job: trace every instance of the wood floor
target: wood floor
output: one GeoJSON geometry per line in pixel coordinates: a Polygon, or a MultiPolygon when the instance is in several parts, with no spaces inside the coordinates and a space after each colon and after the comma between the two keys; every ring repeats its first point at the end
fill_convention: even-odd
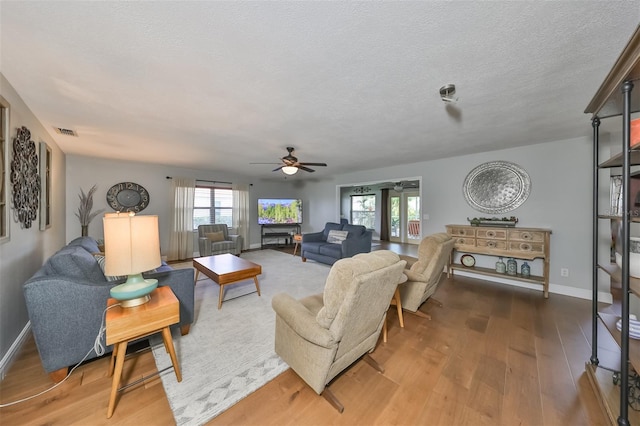
{"type": "MultiPolygon", "coordinates": [[[[290,369],[207,424],[214,425],[391,425],[607,425],[584,371],[590,353],[590,301],[552,294],[545,300],[541,292],[462,277],[447,280],[444,276],[435,297],[443,303],[443,308],[428,302],[421,308],[432,315],[431,321],[405,313],[405,328],[401,329],[394,311],[389,313],[389,338],[387,343],[380,343],[371,356],[386,367],[385,374],[380,374],[364,361],[359,361],[332,382],[331,389],[346,407],[343,415],[336,412],[324,398],[318,396],[290,369]]],[[[29,424],[76,425],[169,425],[175,423],[158,376],[121,393],[113,418],[107,421],[106,416],[111,380],[107,377],[108,361],[104,358],[80,366],[67,382],[50,392],[27,402],[0,410],[0,423],[7,425],[29,424]]],[[[39,392],[51,385],[40,364],[34,343],[30,338],[0,386],[0,404],[39,392]]],[[[125,362],[125,383],[156,370],[152,353],[146,352],[125,362]]]]}

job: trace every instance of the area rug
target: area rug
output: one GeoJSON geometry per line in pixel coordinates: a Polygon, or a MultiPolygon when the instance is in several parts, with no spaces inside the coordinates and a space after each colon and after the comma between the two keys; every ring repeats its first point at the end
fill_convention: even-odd
{"type": "MultiPolygon", "coordinates": [[[[288,366],[274,352],[275,314],[271,306],[271,299],[276,293],[285,292],[297,298],[322,292],[330,267],[313,261],[302,263],[300,258],[271,249],[243,253],[241,257],[262,266],[262,273],[259,277],[261,296],[256,295],[253,279],[226,286],[221,310],[217,309],[219,286],[211,280],[200,274],[195,293],[195,320],[188,335],[184,336],[174,333],[174,344],[182,372],[182,382],[178,383],[172,368],[161,374],[162,382],[177,425],[201,425],[218,415],[286,370],[288,366]]],[[[151,342],[154,357],[159,371],[172,365],[159,336],[154,336],[151,342]]]]}

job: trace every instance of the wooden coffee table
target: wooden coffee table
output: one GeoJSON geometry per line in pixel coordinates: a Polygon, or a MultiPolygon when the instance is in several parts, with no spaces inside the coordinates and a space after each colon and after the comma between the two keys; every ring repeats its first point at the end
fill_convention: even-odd
{"type": "Polygon", "coordinates": [[[193,258],[193,265],[196,270],[195,281],[197,282],[200,271],[220,286],[218,309],[221,309],[224,293],[224,286],[251,278],[253,278],[259,297],[260,295],[260,289],[257,276],[261,273],[261,265],[259,265],[231,254],[223,254],[205,257],[193,258]]]}

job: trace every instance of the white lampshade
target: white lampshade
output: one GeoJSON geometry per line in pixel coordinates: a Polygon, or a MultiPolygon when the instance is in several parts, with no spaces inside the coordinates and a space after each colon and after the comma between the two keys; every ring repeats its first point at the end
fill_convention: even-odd
{"type": "Polygon", "coordinates": [[[297,167],[289,166],[285,166],[281,169],[285,174],[289,175],[293,175],[297,173],[298,172],[298,168],[297,167]]]}
{"type": "Polygon", "coordinates": [[[122,307],[130,307],[145,303],[149,300],[149,295],[157,286],[157,279],[144,279],[142,273],[153,269],[161,265],[161,261],[158,226],[158,217],[149,215],[136,216],[132,213],[123,213],[121,214],[108,214],[103,218],[105,251],[105,274],[115,276],[128,275],[126,282],[111,289],[110,293],[112,297],[119,299],[122,307]]]}
{"type": "Polygon", "coordinates": [[[108,216],[103,219],[104,225],[105,247],[105,275],[124,275],[135,274],[154,269],[161,265],[158,225],[158,216],[142,215],[138,216],[125,214],[114,216],[108,216]]]}

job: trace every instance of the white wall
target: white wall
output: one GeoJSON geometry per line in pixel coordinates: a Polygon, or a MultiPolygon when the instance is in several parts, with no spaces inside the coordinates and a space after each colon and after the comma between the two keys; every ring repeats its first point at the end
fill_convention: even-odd
{"type": "MultiPolygon", "coordinates": [[[[0,94],[9,104],[9,147],[16,135],[16,129],[23,126],[30,130],[33,141],[38,145],[40,141],[46,142],[52,150],[51,191],[51,226],[43,231],[39,231],[39,216],[29,229],[22,229],[19,223],[10,218],[10,238],[0,242],[0,372],[4,373],[18,338],[25,334],[28,317],[22,290],[22,284],[37,271],[47,258],[64,244],[65,226],[65,156],[50,136],[48,132],[32,113],[4,76],[0,73],[0,94]]],[[[10,197],[13,191],[8,191],[10,197]]],[[[13,157],[9,153],[9,160],[13,157]]]]}
{"type": "MultiPolygon", "coordinates": [[[[531,177],[531,194],[525,203],[507,215],[519,217],[518,226],[552,229],[551,244],[550,279],[551,291],[566,292],[583,297],[589,297],[591,290],[591,230],[592,218],[591,205],[592,195],[591,172],[592,160],[591,156],[592,142],[589,137],[568,140],[419,163],[410,164],[335,176],[334,180],[314,185],[307,195],[324,206],[322,213],[313,217],[309,226],[313,229],[321,229],[327,220],[335,220],[339,215],[339,192],[336,196],[336,185],[363,184],[395,179],[405,176],[421,177],[422,212],[429,215],[429,220],[423,220],[423,235],[445,231],[446,224],[467,224],[467,217],[488,216],[471,208],[464,199],[462,188],[465,177],[475,167],[485,162],[500,160],[513,162],[524,168],[531,177]],[[569,268],[569,277],[560,277],[560,268],[569,268]]],[[[478,265],[492,267],[497,258],[477,255],[478,265]]],[[[541,274],[542,262],[538,260],[532,264],[532,274],[541,274]]]]}
{"type": "MultiPolygon", "coordinates": [[[[69,213],[66,219],[67,230],[66,237],[68,242],[81,235],[80,223],[75,215],[79,202],[78,196],[81,187],[86,193],[92,185],[97,184],[97,190],[94,196],[94,209],[103,209],[107,212],[112,212],[106,201],[106,194],[110,187],[121,182],[134,182],[143,186],[150,194],[149,206],[139,214],[159,215],[161,252],[166,252],[169,244],[169,223],[173,206],[173,196],[171,192],[171,181],[167,177],[187,177],[205,180],[251,184],[250,191],[250,246],[260,248],[260,228],[257,222],[257,198],[303,198],[304,221],[315,204],[310,200],[305,198],[303,190],[305,186],[294,180],[281,180],[277,177],[268,181],[251,179],[245,176],[224,174],[209,170],[198,170],[142,163],[115,161],[75,155],[67,155],[67,193],[66,208],[69,213]]],[[[97,239],[103,239],[103,226],[100,214],[89,226],[89,235],[97,239]]]]}

